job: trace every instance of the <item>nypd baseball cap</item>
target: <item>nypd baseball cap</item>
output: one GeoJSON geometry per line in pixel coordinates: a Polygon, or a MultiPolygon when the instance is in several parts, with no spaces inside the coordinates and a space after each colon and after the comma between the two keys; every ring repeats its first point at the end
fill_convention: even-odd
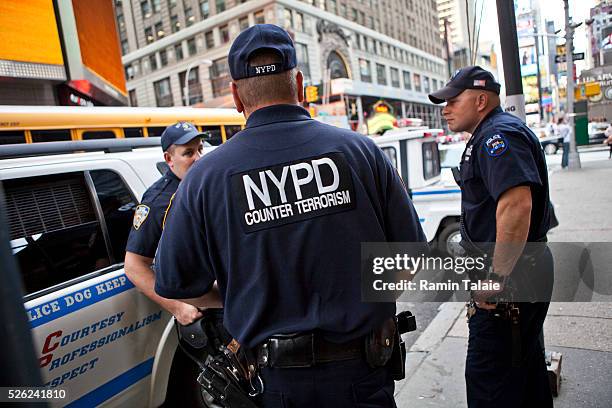
{"type": "Polygon", "coordinates": [[[280,73],[291,69],[297,66],[296,52],[293,41],[287,32],[283,29],[275,25],[269,24],[257,24],[241,32],[234,41],[230,49],[228,57],[228,61],[231,77],[235,80],[246,78],[280,73]],[[273,50],[278,53],[281,61],[277,63],[268,64],[260,66],[250,66],[249,60],[253,53],[263,49],[273,50]]]}
{"type": "Polygon", "coordinates": [[[194,125],[188,122],[178,122],[167,127],[163,132],[161,136],[161,145],[164,152],[172,145],[183,145],[188,143],[195,138],[199,136],[205,136],[205,134],[200,132],[194,125]]]}
{"type": "Polygon", "coordinates": [[[499,95],[501,87],[490,72],[478,66],[469,66],[460,69],[455,72],[448,83],[442,88],[428,95],[431,102],[439,104],[457,96],[467,89],[478,89],[490,91],[499,95]]]}

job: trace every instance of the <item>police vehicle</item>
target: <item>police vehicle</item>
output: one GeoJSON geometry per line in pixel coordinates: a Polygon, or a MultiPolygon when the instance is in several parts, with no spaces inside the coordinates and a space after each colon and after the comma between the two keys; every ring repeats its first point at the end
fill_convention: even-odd
{"type": "MultiPolygon", "coordinates": [[[[182,393],[188,377],[197,391],[191,374],[176,365],[177,338],[170,315],[139,292],[127,278],[123,268],[124,250],[135,209],[147,187],[158,179],[165,166],[158,138],[70,141],[0,146],[0,181],[5,193],[12,251],[22,274],[25,297],[24,302],[44,383],[52,388],[66,390],[69,407],[114,406],[160,406],[171,395],[182,393]]],[[[66,401],[51,404],[57,406],[66,405],[66,401]]]]}
{"type": "Polygon", "coordinates": [[[461,238],[459,228],[459,224],[461,209],[461,192],[456,183],[448,183],[441,180],[441,170],[437,139],[444,132],[440,129],[430,129],[424,128],[404,128],[388,131],[382,136],[375,136],[373,139],[394,165],[412,196],[413,202],[423,229],[430,244],[446,254],[454,254],[461,238]]]}

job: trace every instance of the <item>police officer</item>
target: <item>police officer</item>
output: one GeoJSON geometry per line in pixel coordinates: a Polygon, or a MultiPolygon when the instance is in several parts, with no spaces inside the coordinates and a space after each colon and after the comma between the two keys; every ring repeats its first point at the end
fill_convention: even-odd
{"type": "Polygon", "coordinates": [[[152,267],[155,254],[163,228],[163,222],[167,208],[182,179],[193,164],[200,158],[202,151],[201,133],[191,123],[179,122],[166,128],[161,137],[161,142],[164,158],[170,169],[144,193],[141,204],[136,207],[132,226],[126,247],[125,266],[126,275],[135,286],[147,296],[176,317],[180,324],[189,324],[202,315],[197,308],[185,302],[160,297],[153,290],[155,277],[152,267]]]}
{"type": "MultiPolygon", "coordinates": [[[[499,96],[500,86],[489,72],[477,66],[470,66],[457,71],[445,87],[429,95],[430,100],[435,103],[447,102],[442,112],[451,131],[472,133],[462,157],[459,182],[462,190],[462,244],[471,252],[485,251],[494,246],[492,265],[488,277],[499,283],[502,289],[509,280],[521,274],[540,289],[538,300],[549,300],[552,284],[553,266],[551,253],[544,244],[544,249],[528,256],[522,249],[525,242],[545,242],[550,225],[549,192],[546,162],[539,140],[520,119],[501,110],[499,96]]],[[[552,400],[544,357],[538,339],[549,306],[549,302],[517,303],[508,302],[494,303],[491,295],[497,295],[499,291],[473,292],[474,305],[469,310],[469,339],[466,366],[467,399],[469,407],[552,407],[552,400]]]]}
{"type": "Polygon", "coordinates": [[[228,57],[234,102],[247,119],[246,128],[195,164],[179,188],[169,212],[156,260],[158,266],[155,290],[160,296],[181,299],[198,306],[208,306],[202,298],[217,280],[224,306],[224,324],[234,339],[231,350],[246,348],[254,351],[265,390],[257,404],[266,407],[288,406],[299,407],[353,407],[359,404],[381,407],[395,406],[393,399],[394,386],[387,367],[374,369],[366,363],[363,353],[364,337],[395,314],[395,303],[363,303],[360,294],[360,246],[362,242],[387,241],[424,242],[425,238],[410,199],[396,171],[378,147],[367,137],[315,121],[300,105],[304,98],[303,74],[298,70],[294,45],[286,31],[274,25],[262,24],[245,29],[233,42],[228,57]]]}

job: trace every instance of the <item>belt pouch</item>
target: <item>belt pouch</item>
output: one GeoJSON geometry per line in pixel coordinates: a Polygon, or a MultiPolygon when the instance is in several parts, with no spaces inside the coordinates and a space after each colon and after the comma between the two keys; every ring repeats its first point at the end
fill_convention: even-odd
{"type": "Polygon", "coordinates": [[[385,366],[390,359],[391,359],[396,341],[396,332],[397,334],[395,318],[391,317],[384,322],[380,327],[372,331],[366,338],[366,342],[365,346],[366,350],[366,360],[371,367],[373,368],[385,366]]]}

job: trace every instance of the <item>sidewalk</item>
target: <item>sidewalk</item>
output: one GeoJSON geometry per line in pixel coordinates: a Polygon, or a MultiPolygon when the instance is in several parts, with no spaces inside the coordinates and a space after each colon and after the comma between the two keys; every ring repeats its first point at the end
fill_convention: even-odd
{"type": "MultiPolygon", "coordinates": [[[[553,303],[550,307],[544,330],[547,350],[563,353],[561,390],[559,396],[555,399],[555,407],[612,407],[612,388],[609,383],[612,370],[612,308],[610,303],[553,303]]],[[[407,357],[407,374],[405,380],[396,384],[396,399],[398,407],[466,407],[464,372],[468,333],[464,303],[448,302],[441,305],[436,317],[409,350],[407,357]]],[[[610,214],[612,206],[612,160],[586,161],[580,171],[555,171],[551,176],[551,198],[555,204],[560,226],[549,234],[549,241],[612,241],[612,224],[610,214]]]]}

